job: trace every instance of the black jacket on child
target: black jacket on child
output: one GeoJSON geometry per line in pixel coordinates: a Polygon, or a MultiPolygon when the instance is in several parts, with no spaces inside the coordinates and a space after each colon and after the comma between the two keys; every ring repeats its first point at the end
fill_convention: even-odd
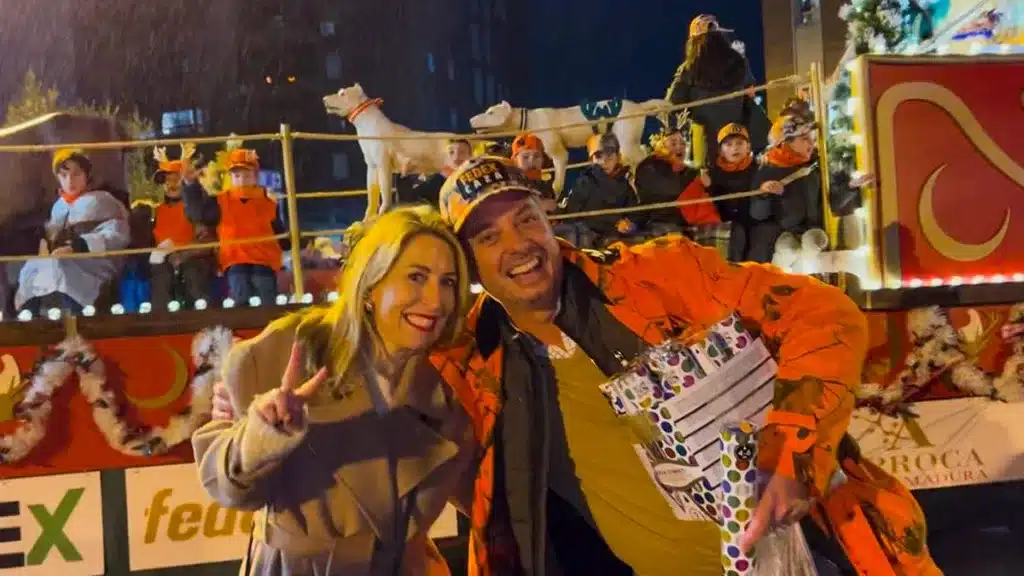
{"type": "MultiPolygon", "coordinates": [[[[777,223],[781,229],[799,235],[808,229],[821,227],[824,219],[822,203],[821,180],[820,173],[815,169],[808,175],[787,184],[783,193],[779,195],[765,195],[753,198],[750,204],[750,216],[754,222],[772,221],[777,223]]],[[[754,180],[754,189],[766,181],[781,180],[809,164],[785,167],[765,163],[758,167],[754,180]]]]}
{"type": "MultiPolygon", "coordinates": [[[[700,177],[699,171],[688,167],[677,173],[669,162],[655,155],[650,155],[637,166],[634,180],[641,205],[678,201],[683,192],[694,180],[700,177]]],[[[634,220],[638,226],[645,224],[669,224],[681,227],[687,225],[678,206],[638,213],[640,221],[634,220]]]]}
{"type": "MultiPolygon", "coordinates": [[[[558,205],[557,214],[568,214],[596,210],[623,208],[638,205],[638,197],[630,181],[629,169],[622,167],[614,176],[606,173],[600,166],[592,165],[585,168],[577,177],[570,191],[561,198],[558,205]]],[[[622,218],[632,218],[638,214],[614,214],[616,215],[586,217],[580,220],[595,232],[602,235],[617,233],[616,224],[622,218]]]]}
{"type": "MultiPolygon", "coordinates": [[[[757,163],[751,162],[745,169],[732,171],[723,170],[717,163],[712,163],[709,169],[709,174],[711,182],[708,192],[712,199],[731,194],[746,192],[756,189],[754,181],[758,168],[757,163]]],[[[748,223],[750,215],[750,197],[720,201],[715,204],[723,221],[748,223]]]]}

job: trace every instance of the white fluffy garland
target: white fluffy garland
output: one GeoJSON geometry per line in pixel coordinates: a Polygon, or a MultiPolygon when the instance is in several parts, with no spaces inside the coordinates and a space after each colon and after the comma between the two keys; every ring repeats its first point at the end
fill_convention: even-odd
{"type": "MultiPolygon", "coordinates": [[[[858,404],[886,413],[905,412],[907,404],[919,391],[941,375],[948,374],[950,385],[971,396],[989,397],[996,400],[1012,402],[1024,401],[1024,336],[1010,336],[1007,340],[1013,351],[996,378],[982,371],[967,352],[965,338],[951,325],[947,312],[937,307],[929,307],[910,311],[908,315],[908,328],[913,346],[906,356],[905,366],[893,383],[863,383],[855,390],[858,404]]],[[[1024,303],[1011,307],[1006,327],[1024,324],[1024,303]]]]}
{"type": "Polygon", "coordinates": [[[26,458],[45,437],[52,408],[53,393],[75,372],[78,376],[80,390],[92,407],[94,421],[112,448],[126,455],[147,457],[164,454],[178,444],[189,439],[191,435],[209,416],[212,405],[212,389],[222,362],[233,341],[232,333],[226,328],[218,327],[201,331],[193,340],[191,355],[197,370],[191,385],[191,399],[188,407],[171,417],[166,426],[154,428],[133,427],[122,419],[122,412],[115,393],[106,387],[106,376],[104,363],[87,342],[79,337],[70,338],[56,347],[53,354],[40,360],[34,370],[23,400],[14,408],[14,416],[22,425],[11,434],[0,436],[0,463],[18,462],[26,458]]]}

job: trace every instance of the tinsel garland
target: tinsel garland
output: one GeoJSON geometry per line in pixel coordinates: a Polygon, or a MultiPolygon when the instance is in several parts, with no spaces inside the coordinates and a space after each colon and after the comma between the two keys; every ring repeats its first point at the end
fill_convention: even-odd
{"type": "MultiPolygon", "coordinates": [[[[855,390],[858,406],[871,408],[886,414],[908,413],[907,406],[923,388],[937,379],[970,396],[991,398],[995,400],[1014,402],[1024,401],[1024,304],[1016,304],[1011,308],[1008,321],[1003,328],[1004,339],[1011,347],[1011,355],[1004,364],[1002,372],[994,377],[981,370],[976,364],[976,353],[968,352],[968,344],[952,325],[946,312],[938,307],[921,308],[908,313],[908,327],[913,346],[906,356],[905,366],[891,384],[864,383],[855,390]]],[[[983,344],[988,341],[986,334],[979,339],[983,344]]],[[[994,332],[994,326],[990,326],[987,332],[994,332]]]]}
{"type": "Polygon", "coordinates": [[[104,363],[89,343],[79,337],[70,338],[57,346],[52,353],[40,359],[33,370],[22,401],[14,409],[14,417],[21,425],[13,433],[0,436],[0,463],[11,463],[23,460],[36,448],[46,435],[52,408],[52,396],[73,373],[77,374],[80,389],[92,408],[93,418],[110,447],[125,455],[147,457],[165,454],[173,447],[189,439],[194,431],[209,418],[212,405],[213,384],[220,371],[220,365],[234,339],[228,329],[219,327],[202,331],[194,338],[191,351],[196,373],[191,385],[191,398],[188,406],[171,417],[167,425],[162,427],[134,427],[124,420],[124,412],[114,391],[107,388],[104,363]]]}

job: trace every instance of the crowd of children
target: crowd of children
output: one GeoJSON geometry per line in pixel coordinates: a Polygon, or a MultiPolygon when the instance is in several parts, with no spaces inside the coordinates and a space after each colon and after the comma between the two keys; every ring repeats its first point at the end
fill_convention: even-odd
{"type": "MultiPolygon", "coordinates": [[[[596,128],[587,145],[589,163],[559,197],[545,177],[546,156],[542,139],[529,133],[515,137],[505,155],[544,191],[544,207],[557,218],[556,232],[583,248],[600,248],[614,241],[633,243],[672,233],[685,233],[701,243],[714,246],[733,261],[772,262],[778,246],[794,244],[805,233],[817,231],[824,223],[824,208],[817,154],[817,126],[807,101],[792,98],[769,129],[765,113],[750,92],[739,98],[662,117],[663,130],[651,139],[651,154],[632,169],[624,164],[616,135],[596,128]],[[665,202],[670,206],[638,211],[621,210],[665,202]]],[[[258,182],[259,158],[254,150],[239,148],[229,152],[224,167],[231,179],[218,194],[210,194],[192,158],[193,147],[183,146],[180,159],[170,160],[163,149],[157,149],[155,179],[163,186],[163,201],[150,211],[129,213],[124,201],[93,182],[89,157],[80,150],[61,150],[53,158],[53,169],[62,191],[53,207],[40,256],[109,251],[130,247],[156,247],[147,258],[119,257],[36,259],[23,265],[13,303],[35,315],[51,306],[78,312],[87,306],[105,306],[116,300],[120,276],[145,278],[146,292],[121,286],[121,302],[139,304],[149,300],[157,310],[175,306],[205,307],[207,301],[227,297],[243,305],[277,300],[279,275],[288,245],[275,200],[258,182]],[[190,244],[220,241],[217,248],[186,249],[190,244]],[[219,290],[216,277],[225,278],[219,290]]],[[[733,92],[754,84],[746,60],[714,18],[703,14],[691,23],[684,61],[672,80],[666,99],[673,104],[733,92]]],[[[398,178],[396,192],[398,203],[436,203],[444,178],[475,155],[469,140],[457,138],[447,142],[445,167],[439,174],[398,178]]],[[[870,180],[845,181],[849,175],[834,175],[828,200],[834,212],[847,213],[859,205],[858,188],[870,180]]]]}

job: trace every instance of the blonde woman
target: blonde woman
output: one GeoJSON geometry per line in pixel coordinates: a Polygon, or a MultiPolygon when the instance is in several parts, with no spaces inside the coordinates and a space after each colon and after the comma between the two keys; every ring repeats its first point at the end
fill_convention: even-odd
{"type": "Polygon", "coordinates": [[[431,207],[400,207],[375,219],[354,243],[340,277],[339,298],[331,307],[309,309],[278,320],[253,339],[236,344],[226,360],[224,379],[237,420],[214,420],[195,433],[193,443],[202,483],[211,496],[223,506],[258,511],[243,575],[398,575],[449,574],[447,566],[427,535],[428,528],[458,489],[474,456],[475,446],[468,418],[425,357],[430,348],[452,342],[469,299],[467,263],[458,243],[431,207]]]}

